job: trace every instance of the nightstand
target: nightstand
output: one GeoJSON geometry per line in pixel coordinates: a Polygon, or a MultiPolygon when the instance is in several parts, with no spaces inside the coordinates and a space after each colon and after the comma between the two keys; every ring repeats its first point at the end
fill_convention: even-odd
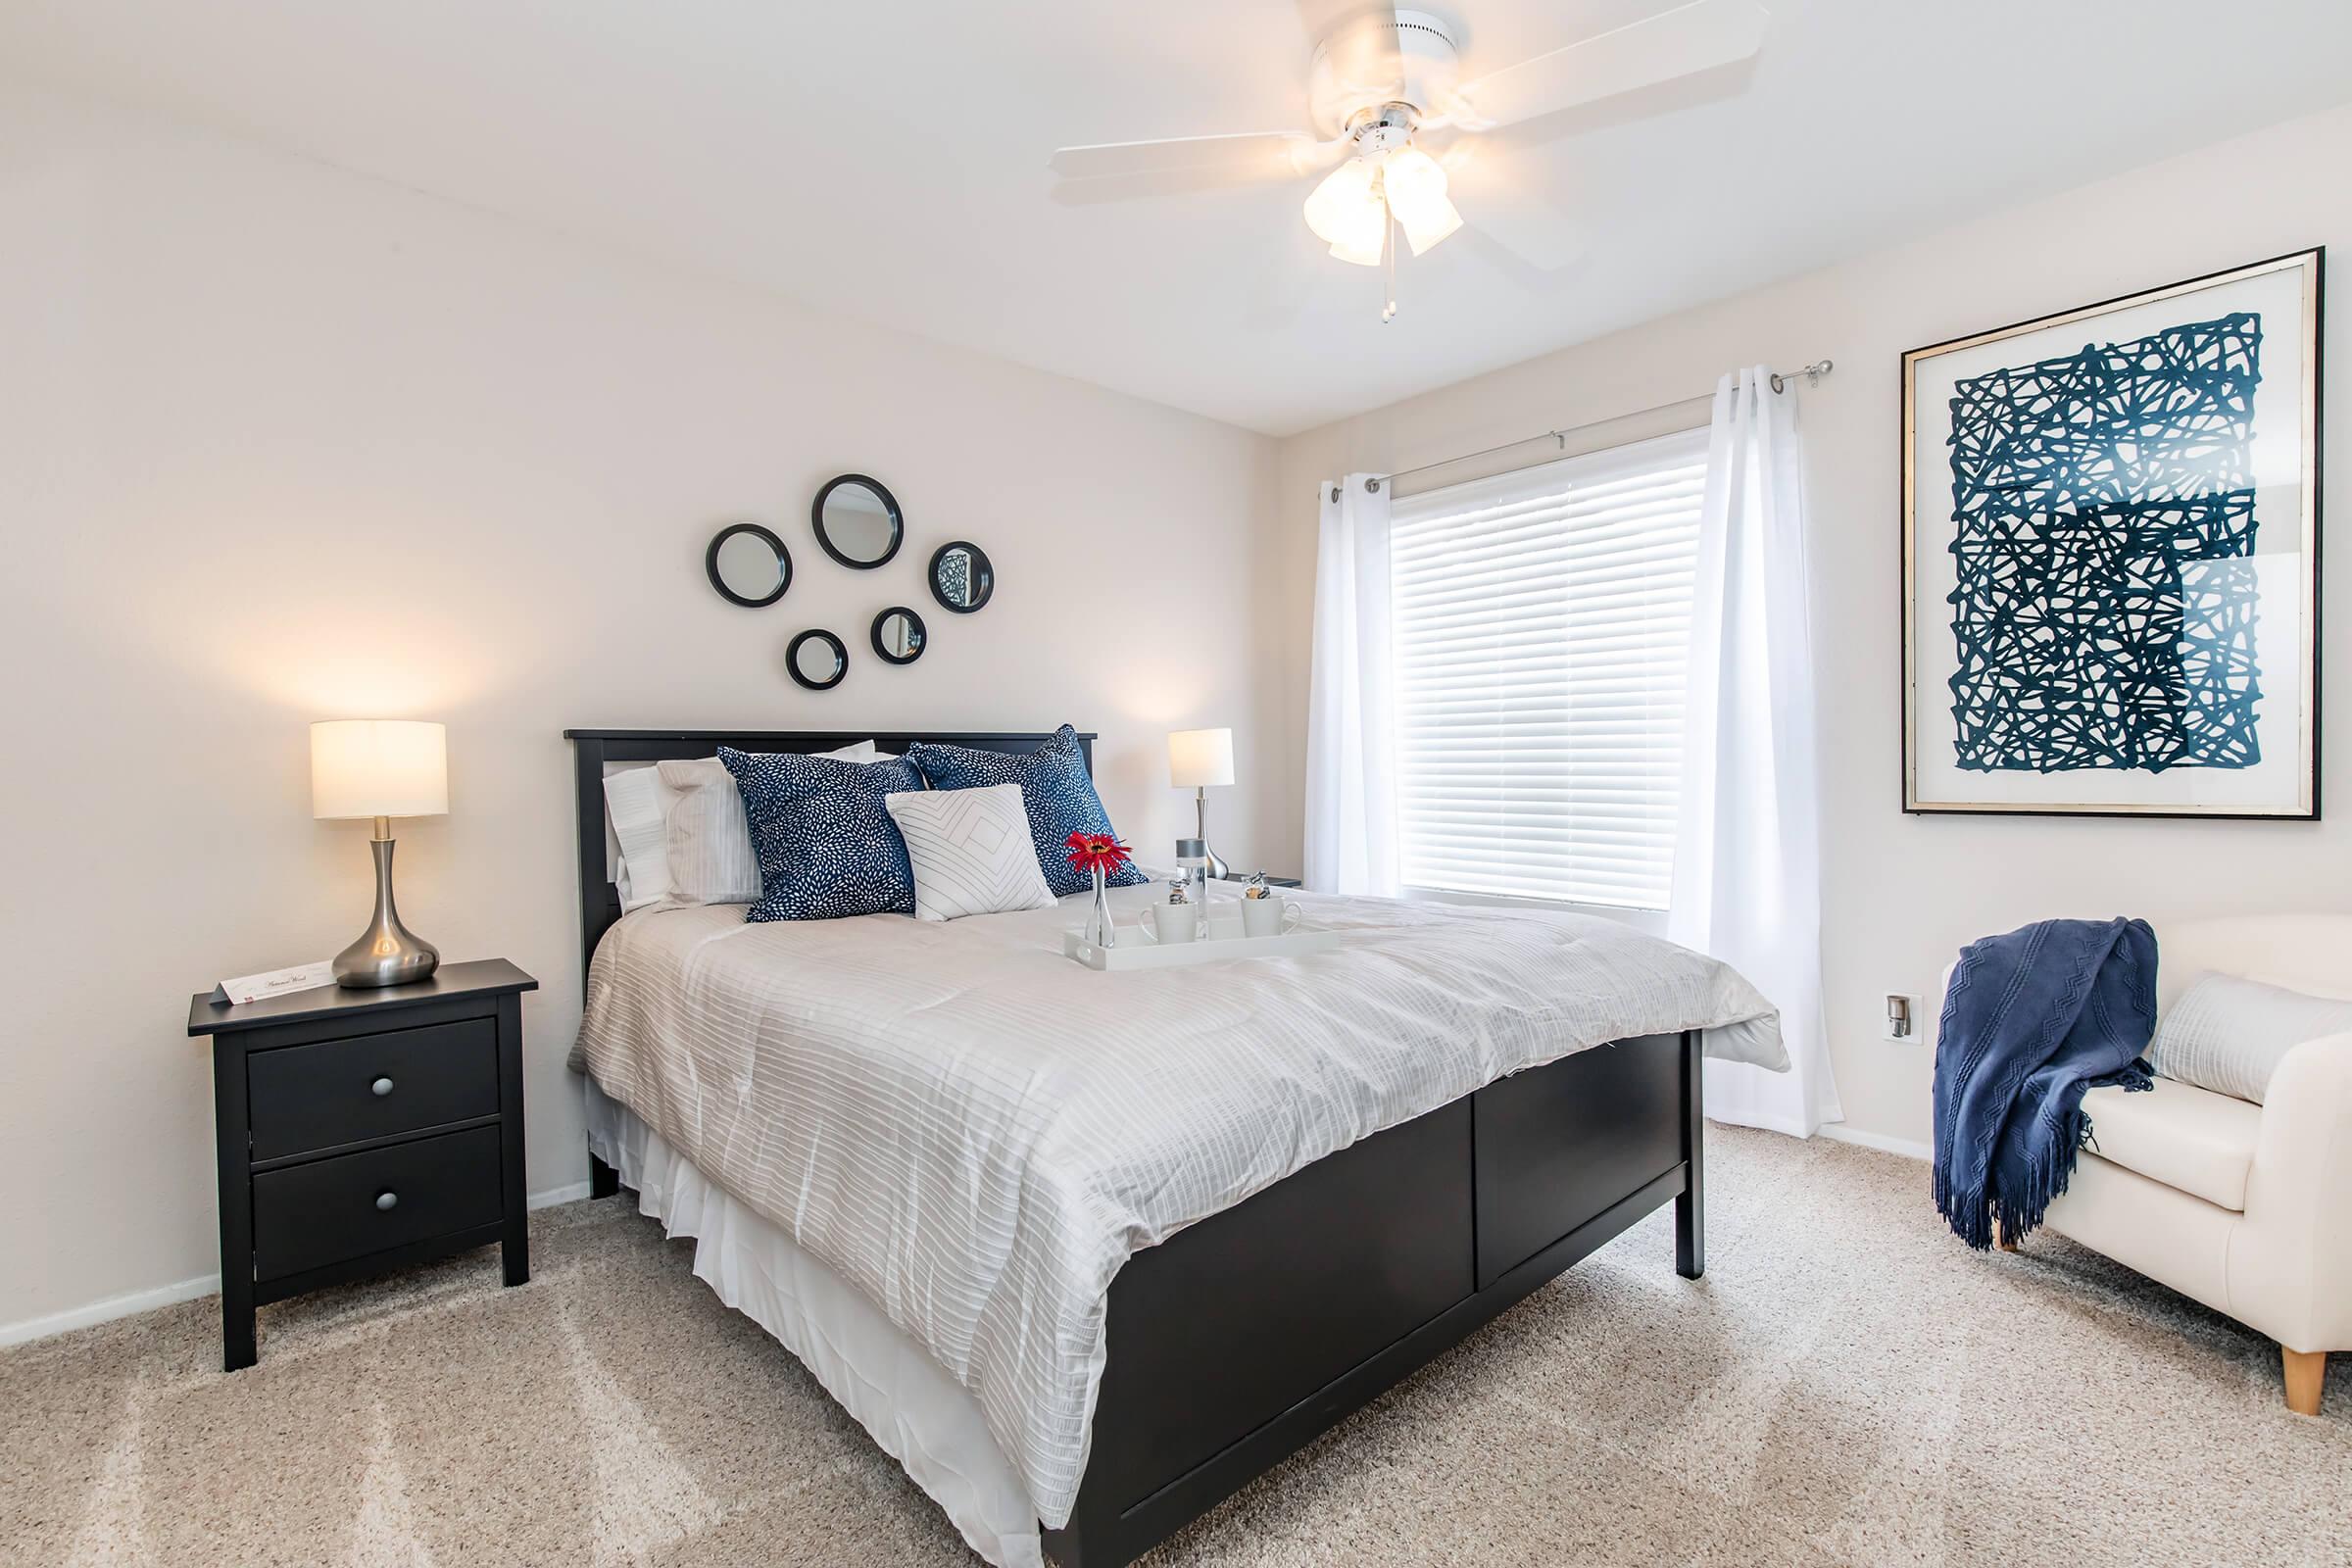
{"type": "Polygon", "coordinates": [[[528,1281],[519,994],[538,988],[536,979],[501,958],[443,966],[424,982],[376,990],[321,988],[241,1004],[215,1004],[205,993],[190,999],[188,1033],[213,1036],[218,1152],[224,1369],[232,1372],[256,1362],[255,1308],[310,1291],[497,1242],[509,1287],[528,1281]]]}

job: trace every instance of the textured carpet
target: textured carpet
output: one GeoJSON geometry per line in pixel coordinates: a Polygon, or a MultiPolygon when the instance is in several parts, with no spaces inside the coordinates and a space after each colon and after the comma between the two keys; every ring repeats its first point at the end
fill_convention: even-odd
{"type": "MultiPolygon", "coordinates": [[[[1710,1275],[1695,1284],[1675,1277],[1665,1214],[1646,1222],[1160,1549],[1152,1568],[1348,1564],[2304,1564],[2352,1562],[2352,1361],[2338,1357],[2317,1421],[2284,1412],[2275,1348],[2248,1332],[2046,1234],[2014,1256],[1970,1254],[1936,1225],[1922,1165],[1846,1147],[1719,1129],[1710,1140],[1710,1275]]],[[[941,1516],[783,1350],[690,1277],[686,1244],[668,1244],[623,1201],[572,1205],[534,1216],[534,1283],[502,1292],[491,1252],[264,1310],[261,1365],[231,1378],[218,1371],[215,1304],[199,1301],[0,1354],[0,1559],[10,1563],[358,1563],[957,1564],[973,1562],[941,1516]]]]}

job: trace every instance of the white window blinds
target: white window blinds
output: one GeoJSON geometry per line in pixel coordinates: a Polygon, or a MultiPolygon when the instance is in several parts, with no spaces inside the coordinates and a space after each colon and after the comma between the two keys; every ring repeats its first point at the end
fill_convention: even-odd
{"type": "Polygon", "coordinates": [[[1646,909],[1665,908],[1671,873],[1693,573],[1708,435],[1701,428],[1397,500],[1393,510],[1392,579],[1402,881],[1409,887],[1646,909]]]}

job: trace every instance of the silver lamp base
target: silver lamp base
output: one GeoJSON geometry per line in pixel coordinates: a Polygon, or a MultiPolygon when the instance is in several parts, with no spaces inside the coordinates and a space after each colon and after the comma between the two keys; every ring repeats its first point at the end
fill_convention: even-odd
{"type": "Polygon", "coordinates": [[[1200,841],[1202,853],[1206,860],[1206,874],[1213,879],[1223,880],[1229,878],[1231,868],[1208,844],[1205,829],[1205,788],[1199,788],[1197,792],[1197,838],[1200,841]]]}
{"type": "Polygon", "coordinates": [[[440,957],[436,949],[407,929],[399,918],[394,901],[392,867],[394,842],[388,834],[388,820],[378,817],[371,845],[376,880],[375,914],[367,930],[331,961],[335,980],[345,988],[368,989],[396,986],[423,980],[435,971],[440,957]]]}

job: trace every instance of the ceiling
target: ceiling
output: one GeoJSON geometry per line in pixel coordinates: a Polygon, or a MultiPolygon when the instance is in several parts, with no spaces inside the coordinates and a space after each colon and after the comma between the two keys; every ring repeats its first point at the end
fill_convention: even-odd
{"type": "MultiPolygon", "coordinates": [[[[1755,62],[1631,100],[1534,122],[1489,138],[1520,183],[1567,212],[1585,251],[1573,266],[1542,273],[1483,240],[1471,199],[1464,235],[1399,267],[1399,319],[1380,322],[1378,274],[1326,258],[1298,217],[1309,180],[1102,203],[1059,201],[1046,160],[1058,144],[1304,127],[1308,11],[1332,0],[1039,1],[912,5],[755,0],[12,0],[0,8],[0,59],[9,69],[191,116],[333,164],[781,293],[804,303],[1077,377],[1272,434],[1287,434],[1600,333],[2352,97],[2352,4],[2328,0],[1765,0],[1775,20],[1755,62]]],[[[1664,8],[1660,0],[1422,0],[1461,24],[1464,74],[1475,74],[1664,8]]]]}

